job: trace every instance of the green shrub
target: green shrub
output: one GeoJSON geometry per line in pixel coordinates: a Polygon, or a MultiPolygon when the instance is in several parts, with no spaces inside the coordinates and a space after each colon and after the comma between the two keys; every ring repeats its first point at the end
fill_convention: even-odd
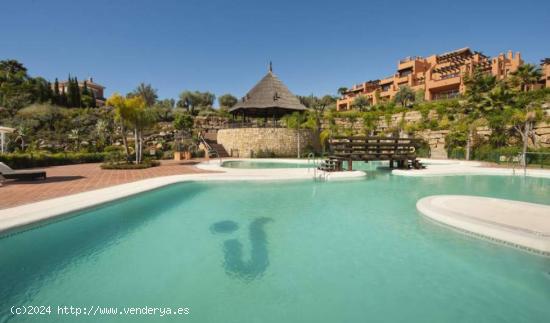
{"type": "Polygon", "coordinates": [[[472,153],[474,160],[479,160],[498,163],[507,162],[511,162],[514,158],[518,156],[521,151],[521,148],[512,146],[513,147],[508,147],[494,148],[489,144],[485,144],[475,148],[472,153]]]}
{"type": "Polygon", "coordinates": [[[455,147],[448,151],[448,158],[453,159],[465,159],[466,152],[464,148],[462,147],[455,147]]]}
{"type": "Polygon", "coordinates": [[[421,141],[420,141],[419,145],[416,149],[416,156],[422,158],[429,158],[431,154],[431,149],[429,143],[423,140],[421,141]]]}
{"type": "Polygon", "coordinates": [[[253,158],[272,158],[276,157],[275,153],[273,151],[269,150],[266,149],[266,150],[259,149],[257,152],[253,152],[253,158]]]}
{"type": "Polygon", "coordinates": [[[194,158],[201,158],[205,157],[205,151],[203,150],[193,150],[191,153],[191,157],[194,158]]]}
{"type": "Polygon", "coordinates": [[[118,163],[125,162],[126,160],[124,152],[124,148],[120,146],[107,146],[104,151],[106,155],[105,157],[105,161],[112,164],[116,164],[118,163]]]}
{"type": "Polygon", "coordinates": [[[4,154],[0,155],[0,161],[15,169],[38,167],[42,167],[75,164],[104,162],[107,153],[79,153],[56,153],[52,154],[48,153],[20,153],[4,154]]]}
{"type": "Polygon", "coordinates": [[[101,164],[101,168],[104,169],[142,169],[159,166],[161,162],[154,160],[146,160],[139,164],[129,163],[121,163],[117,164],[107,163],[101,164]]]}
{"type": "Polygon", "coordinates": [[[540,165],[538,166],[543,167],[549,165],[550,165],[550,148],[539,148],[537,149],[529,149],[528,153],[529,152],[536,153],[534,154],[527,154],[527,163],[531,165],[540,165]]]}

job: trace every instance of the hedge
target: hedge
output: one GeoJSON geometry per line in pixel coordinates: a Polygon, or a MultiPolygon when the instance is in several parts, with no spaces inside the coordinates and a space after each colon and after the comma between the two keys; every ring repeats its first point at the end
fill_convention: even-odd
{"type": "Polygon", "coordinates": [[[52,154],[42,153],[27,153],[23,154],[19,153],[12,153],[10,154],[4,154],[0,155],[0,161],[15,169],[64,165],[87,163],[92,163],[103,162],[105,158],[106,153],[56,153],[52,154]]]}
{"type": "Polygon", "coordinates": [[[155,160],[151,160],[149,161],[145,161],[139,164],[127,163],[107,163],[101,164],[101,168],[104,169],[121,169],[125,170],[132,169],[142,169],[159,166],[160,162],[155,160]]]}

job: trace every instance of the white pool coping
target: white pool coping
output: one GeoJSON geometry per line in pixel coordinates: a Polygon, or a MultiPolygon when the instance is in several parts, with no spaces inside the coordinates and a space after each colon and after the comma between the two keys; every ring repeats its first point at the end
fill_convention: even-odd
{"type": "Polygon", "coordinates": [[[393,175],[417,177],[442,176],[453,176],[476,175],[511,176],[523,176],[543,178],[550,178],[550,169],[527,169],[524,175],[524,168],[505,168],[485,167],[482,163],[474,161],[447,160],[421,159],[421,162],[428,162],[427,168],[418,170],[414,169],[408,170],[394,169],[392,172],[393,175]]]}
{"type": "Polygon", "coordinates": [[[438,222],[478,236],[547,256],[550,256],[550,206],[546,205],[502,199],[474,196],[452,195],[436,195],[423,198],[418,201],[416,206],[420,213],[438,222]]]}
{"type": "MultiPolygon", "coordinates": [[[[166,176],[147,179],[75,194],[22,205],[0,210],[0,234],[19,230],[36,223],[50,220],[63,215],[75,212],[144,192],[152,190],[176,183],[196,181],[269,181],[314,179],[314,175],[325,180],[348,180],[364,178],[367,174],[362,171],[328,173],[307,168],[271,169],[245,169],[225,168],[220,166],[219,160],[211,160],[197,165],[200,169],[221,172],[219,173],[204,173],[166,176]]],[[[261,159],[262,162],[270,162],[307,163],[307,160],[281,159],[261,159]]],[[[247,160],[245,159],[229,159],[233,160],[247,160]]]]}

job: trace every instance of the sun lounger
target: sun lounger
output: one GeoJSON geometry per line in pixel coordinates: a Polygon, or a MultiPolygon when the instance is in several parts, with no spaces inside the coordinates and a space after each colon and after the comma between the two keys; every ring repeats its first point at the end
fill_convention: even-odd
{"type": "Polygon", "coordinates": [[[6,179],[28,180],[32,180],[40,178],[46,179],[46,172],[42,170],[14,170],[5,164],[0,161],[0,174],[6,179]]]}

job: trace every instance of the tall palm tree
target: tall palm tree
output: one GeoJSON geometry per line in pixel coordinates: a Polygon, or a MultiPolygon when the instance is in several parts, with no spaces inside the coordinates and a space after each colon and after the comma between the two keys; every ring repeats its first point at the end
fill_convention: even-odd
{"type": "Polygon", "coordinates": [[[517,70],[511,73],[511,81],[514,86],[519,86],[520,90],[523,92],[529,91],[534,84],[538,83],[538,82],[542,76],[541,68],[532,64],[526,64],[519,66],[517,70]]]}
{"type": "Polygon", "coordinates": [[[352,105],[353,108],[357,108],[358,110],[362,112],[367,108],[367,110],[370,105],[370,103],[366,96],[362,95],[359,95],[353,100],[352,105]]]}
{"type": "Polygon", "coordinates": [[[130,94],[129,96],[131,97],[138,96],[142,98],[147,106],[150,107],[154,105],[155,104],[158,97],[157,93],[157,89],[154,89],[151,84],[140,83],[130,94]]]}
{"type": "Polygon", "coordinates": [[[337,93],[341,96],[343,96],[346,91],[347,93],[348,89],[347,87],[340,87],[339,89],[338,87],[337,93]]]}
{"type": "MultiPolygon", "coordinates": [[[[534,84],[538,83],[542,76],[541,68],[532,64],[524,64],[526,65],[519,66],[517,70],[512,73],[511,81],[513,85],[518,86],[522,92],[526,92],[530,90],[534,84]]],[[[528,145],[528,139],[534,125],[534,121],[533,114],[530,110],[531,105],[523,103],[521,108],[525,116],[525,120],[523,124],[523,129],[515,128],[518,131],[522,138],[523,143],[522,152],[522,157],[521,162],[524,167],[526,163],[526,156],[528,145]]]]}
{"type": "Polygon", "coordinates": [[[404,86],[400,87],[394,98],[395,102],[396,102],[400,103],[402,107],[406,107],[407,106],[415,100],[415,94],[413,90],[409,87],[407,86],[404,86]]]}

